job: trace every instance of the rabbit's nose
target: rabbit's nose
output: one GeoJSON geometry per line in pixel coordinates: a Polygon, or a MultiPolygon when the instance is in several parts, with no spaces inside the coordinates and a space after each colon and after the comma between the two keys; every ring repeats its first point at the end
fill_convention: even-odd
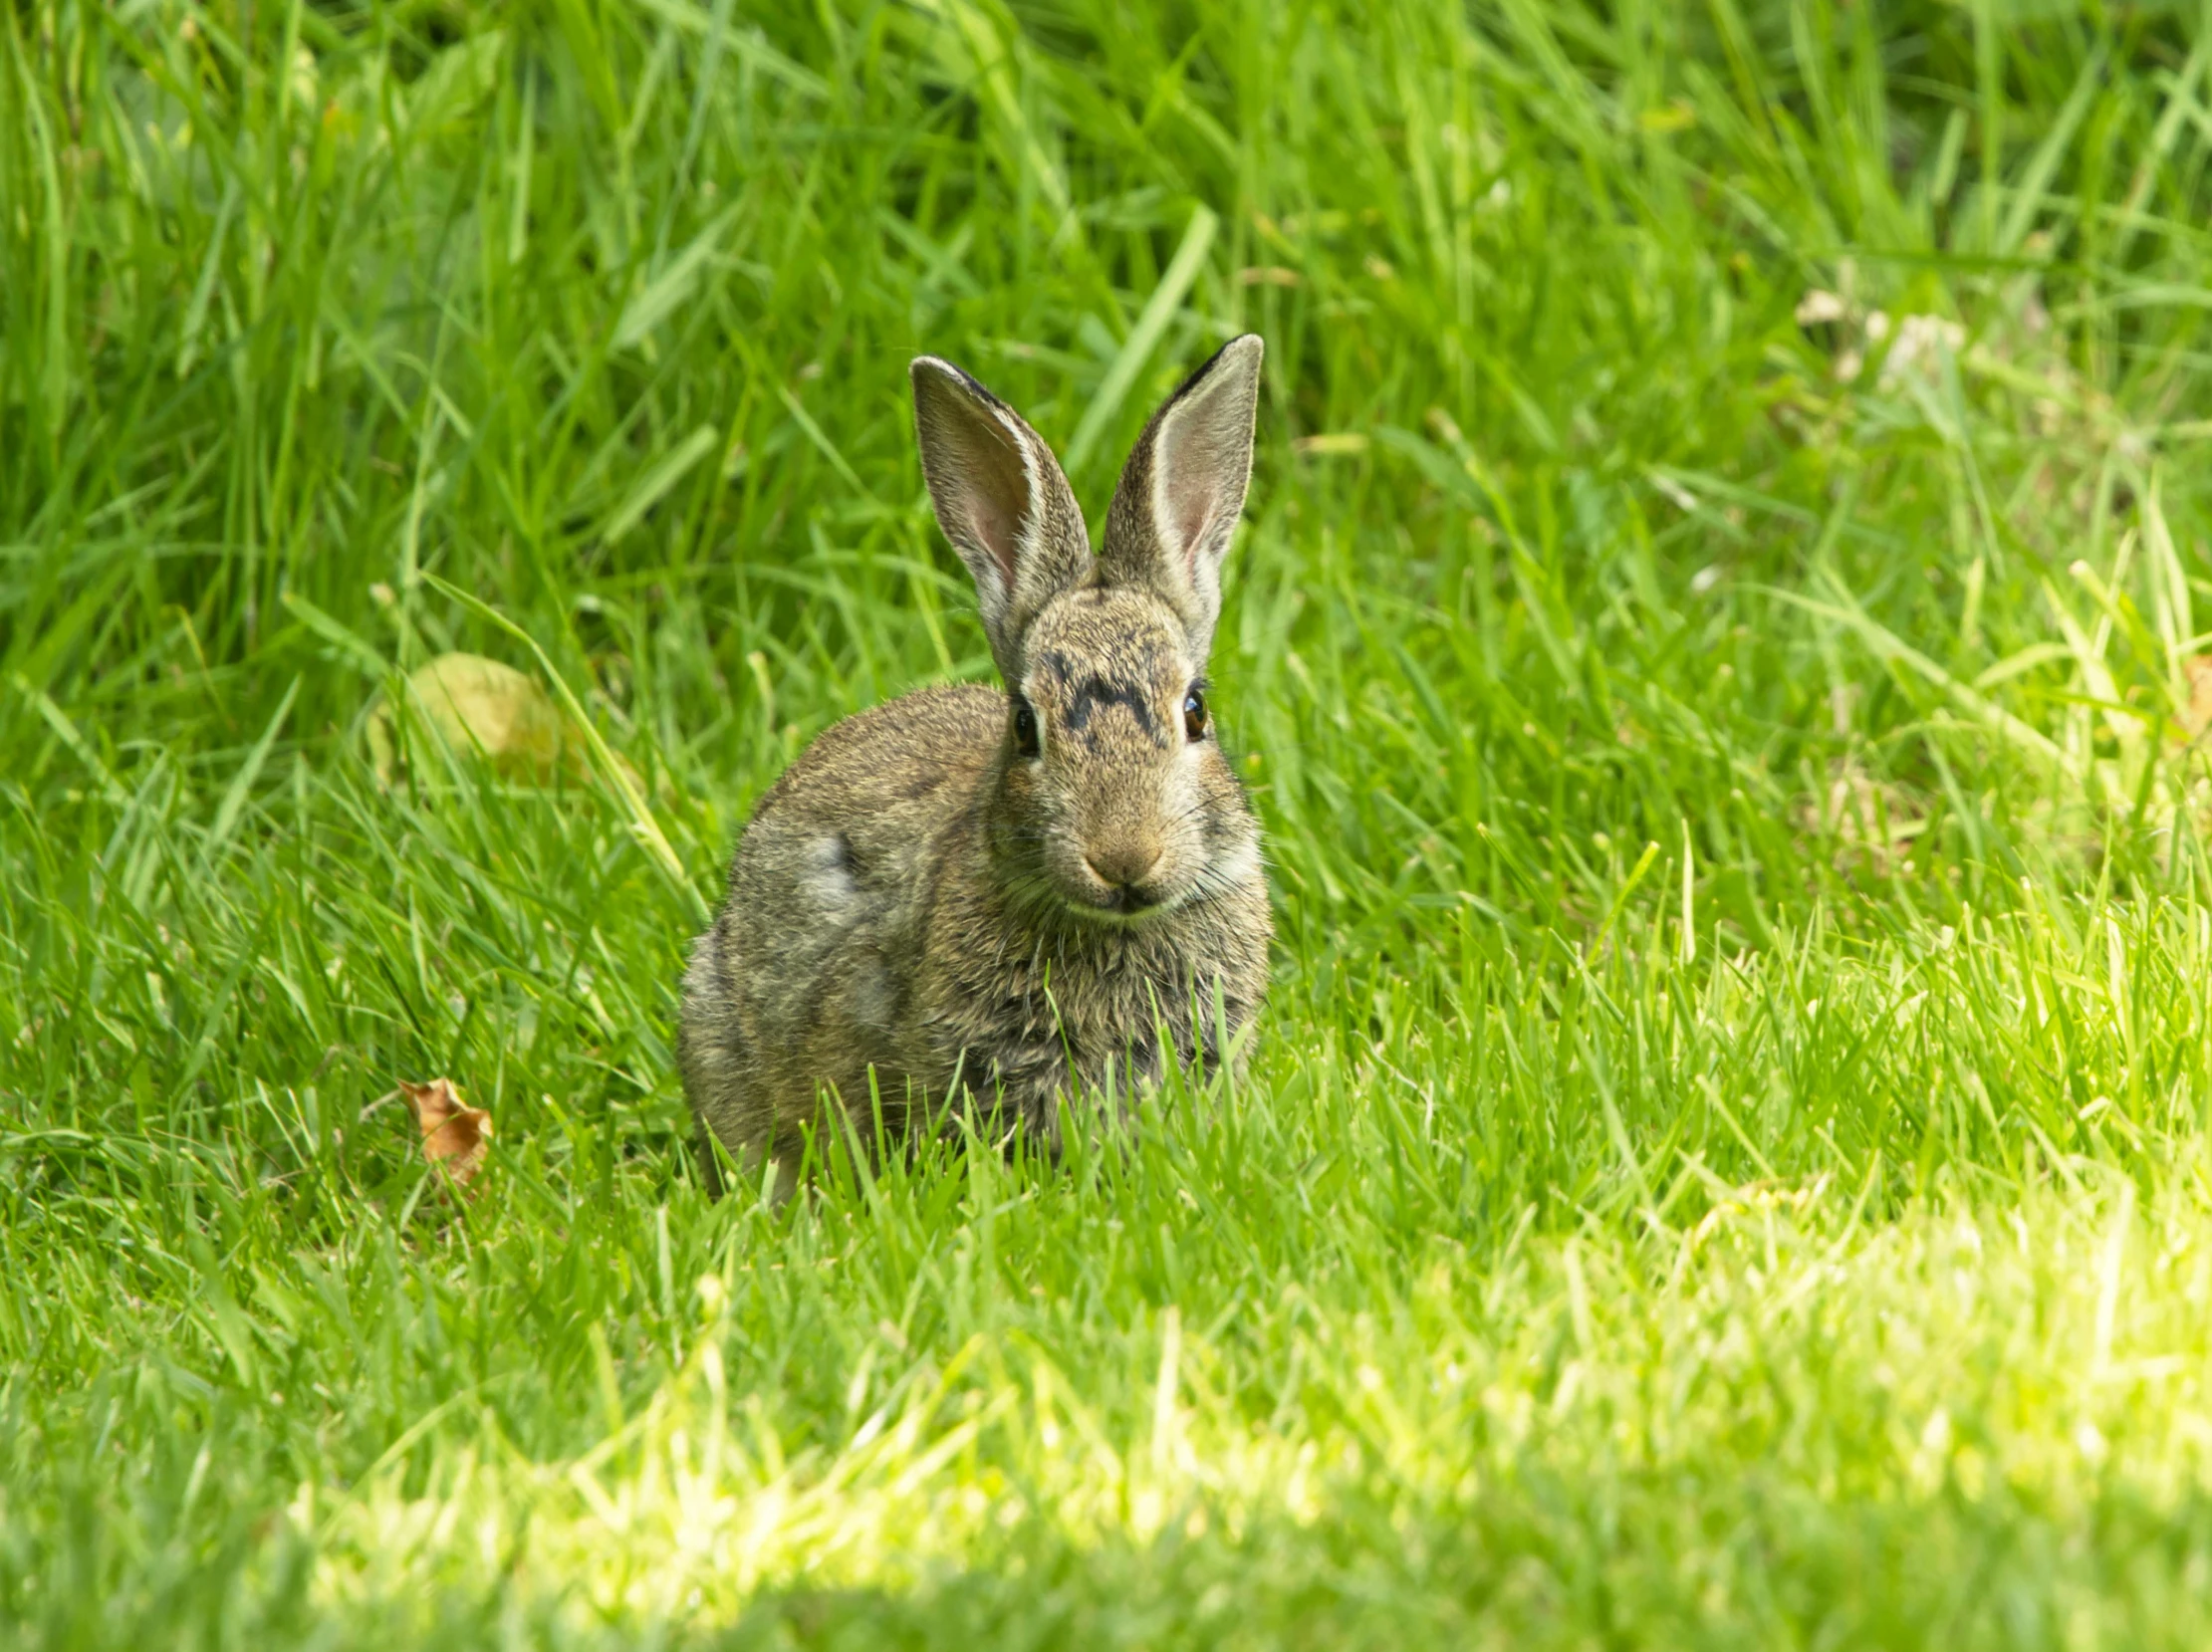
{"type": "Polygon", "coordinates": [[[1157,866],[1160,856],[1158,846],[1138,843],[1120,843],[1086,851],[1086,861],[1092,871],[1105,883],[1118,889],[1130,888],[1144,883],[1157,866]]]}

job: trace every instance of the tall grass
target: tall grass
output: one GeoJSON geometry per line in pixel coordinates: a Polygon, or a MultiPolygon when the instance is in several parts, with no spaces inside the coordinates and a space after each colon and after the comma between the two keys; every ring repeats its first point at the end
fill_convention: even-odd
{"type": "Polygon", "coordinates": [[[2201,7],[1117,3],[41,4],[0,16],[0,1625],[27,1647],[427,1644],[2193,1645],[2212,1546],[2208,1185],[2212,443],[2212,30],[2201,7]],[[1053,1171],[976,1152],[872,1173],[839,1162],[788,1212],[698,1193],[668,1044],[680,952],[750,802],[821,726],[924,681],[989,676],[964,578],[928,518],[903,389],[910,354],[949,354],[1031,414],[1096,512],[1143,416],[1190,362],[1245,328],[1271,347],[1259,465],[1215,662],[1222,716],[1269,831],[1282,942],[1260,1061],[1236,1093],[1169,1085],[1133,1146],[1053,1171]],[[454,647],[544,671],[643,779],[634,798],[599,763],[534,781],[431,749],[379,776],[368,726],[407,673],[454,647]],[[394,1081],[450,1074],[499,1130],[474,1200],[425,1172],[394,1081]]]}

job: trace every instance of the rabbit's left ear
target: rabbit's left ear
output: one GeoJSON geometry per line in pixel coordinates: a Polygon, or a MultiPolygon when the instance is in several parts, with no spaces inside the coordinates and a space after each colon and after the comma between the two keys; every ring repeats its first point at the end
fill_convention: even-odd
{"type": "Polygon", "coordinates": [[[1205,657],[1220,607],[1219,571],[1244,505],[1251,466],[1263,346],[1258,335],[1245,335],[1229,342],[1161,406],[1140,437],[1125,466],[1108,511],[1099,565],[1106,583],[1149,588],[1180,615],[1197,659],[1205,657]]]}

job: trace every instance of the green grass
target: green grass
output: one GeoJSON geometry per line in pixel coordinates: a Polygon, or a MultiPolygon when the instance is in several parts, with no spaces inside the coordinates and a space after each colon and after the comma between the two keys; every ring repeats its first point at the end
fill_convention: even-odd
{"type": "Polygon", "coordinates": [[[2200,8],[1381,0],[393,3],[16,3],[0,11],[0,1639],[18,1647],[2190,1646],[2212,1573],[2212,19],[2200,8]],[[824,1177],[787,1210],[700,1195],[669,1044],[680,955],[751,801],[827,722],[920,683],[989,674],[965,582],[928,518],[904,396],[910,354],[952,354],[1031,413],[1095,512],[1150,403],[1223,337],[1250,327],[1270,344],[1259,462],[1215,664],[1219,711],[1269,829],[1281,942],[1261,1054],[1237,1090],[1162,1094],[1134,1143],[1049,1170],[981,1154],[824,1177]],[[601,765],[537,784],[427,749],[388,787],[369,762],[369,714],[403,674],[450,647],[540,664],[441,581],[519,623],[642,785],[684,882],[668,877],[601,765]],[[491,1110],[499,1134],[473,1200],[427,1175],[393,1083],[439,1073],[491,1110]]]}

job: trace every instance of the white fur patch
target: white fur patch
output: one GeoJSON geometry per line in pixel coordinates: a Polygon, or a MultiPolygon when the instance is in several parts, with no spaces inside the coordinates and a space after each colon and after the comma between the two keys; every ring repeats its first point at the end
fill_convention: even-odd
{"type": "Polygon", "coordinates": [[[887,970],[872,960],[858,967],[851,979],[851,1009],[856,1019],[864,1025],[885,1032],[892,1030],[899,1002],[896,986],[887,970]]]}
{"type": "Polygon", "coordinates": [[[1262,859],[1257,840],[1247,837],[1212,865],[1210,875],[1226,886],[1233,886],[1249,882],[1262,874],[1262,859]]]}
{"type": "Polygon", "coordinates": [[[850,869],[850,853],[845,840],[840,835],[832,834],[817,838],[809,845],[807,858],[809,863],[802,881],[804,889],[816,904],[831,914],[841,912],[858,900],[859,889],[850,869]]]}

